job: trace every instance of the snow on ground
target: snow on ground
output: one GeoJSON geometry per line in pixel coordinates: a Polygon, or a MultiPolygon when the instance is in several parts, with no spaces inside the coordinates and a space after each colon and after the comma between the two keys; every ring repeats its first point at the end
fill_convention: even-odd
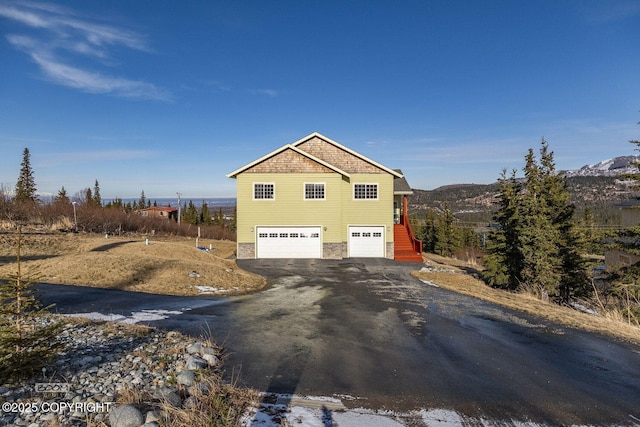
{"type": "Polygon", "coordinates": [[[277,403],[263,403],[257,408],[251,408],[241,421],[241,427],[280,427],[284,425],[299,427],[401,427],[422,425],[428,427],[465,427],[471,425],[482,427],[546,427],[537,423],[510,420],[503,420],[497,421],[484,418],[472,418],[461,415],[454,411],[443,409],[425,409],[403,413],[388,411],[377,411],[360,408],[348,409],[344,407],[339,399],[327,397],[299,397],[288,395],[274,395],[279,397],[270,400],[277,403]]]}
{"type": "Polygon", "coordinates": [[[393,413],[378,413],[364,409],[346,409],[339,400],[327,397],[309,397],[301,398],[288,396],[284,399],[277,399],[291,402],[290,404],[282,403],[271,404],[265,403],[261,404],[259,408],[251,408],[240,423],[244,427],[278,427],[285,425],[308,427],[404,427],[401,423],[395,421],[393,413]]]}
{"type": "Polygon", "coordinates": [[[236,291],[240,288],[235,287],[231,289],[227,289],[217,288],[209,286],[194,286],[195,290],[196,288],[200,294],[205,295],[213,295],[227,293],[232,291],[236,291]]]}
{"type": "Polygon", "coordinates": [[[430,281],[422,279],[420,279],[421,282],[434,287],[440,287],[440,286],[430,281]]]}
{"type": "Polygon", "coordinates": [[[94,320],[123,322],[121,323],[134,324],[140,322],[152,321],[165,319],[172,315],[182,314],[182,311],[160,310],[144,310],[137,312],[132,312],[131,316],[127,316],[115,314],[104,314],[96,312],[65,314],[68,317],[79,317],[94,320]]]}

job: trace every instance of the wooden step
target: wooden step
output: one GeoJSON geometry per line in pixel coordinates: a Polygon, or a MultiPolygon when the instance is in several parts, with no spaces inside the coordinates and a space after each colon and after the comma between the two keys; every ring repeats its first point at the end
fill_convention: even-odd
{"type": "Polygon", "coordinates": [[[405,226],[396,224],[394,227],[394,258],[396,261],[407,262],[422,262],[424,261],[421,255],[414,250],[412,239],[410,238],[409,233],[405,226]]]}

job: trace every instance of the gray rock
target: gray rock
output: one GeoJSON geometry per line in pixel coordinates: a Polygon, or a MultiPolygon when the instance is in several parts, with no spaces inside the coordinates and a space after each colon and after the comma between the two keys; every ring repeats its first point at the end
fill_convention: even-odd
{"type": "Polygon", "coordinates": [[[151,423],[153,422],[157,422],[160,420],[160,416],[159,412],[155,411],[148,411],[145,418],[145,424],[151,423]]]}
{"type": "Polygon", "coordinates": [[[212,354],[204,354],[202,357],[207,363],[210,367],[214,367],[219,365],[220,361],[218,357],[216,355],[212,354]]]}
{"type": "Polygon", "coordinates": [[[172,406],[177,407],[181,407],[182,401],[176,389],[169,387],[165,386],[158,389],[156,397],[172,406]]]}
{"type": "Polygon", "coordinates": [[[190,370],[182,370],[184,371],[180,371],[177,375],[177,380],[178,384],[188,386],[192,386],[195,381],[195,376],[194,371],[190,370]]]}
{"type": "Polygon", "coordinates": [[[112,408],[109,412],[109,419],[111,427],[138,427],[143,424],[143,415],[139,410],[132,405],[122,405],[112,408]]]}
{"type": "Polygon", "coordinates": [[[186,365],[186,369],[193,370],[204,368],[208,366],[208,362],[205,360],[199,357],[195,356],[192,355],[187,358],[186,365]]]}
{"type": "Polygon", "coordinates": [[[186,347],[186,351],[190,354],[195,354],[200,353],[203,347],[202,348],[202,343],[198,342],[194,342],[186,347]]]}
{"type": "Polygon", "coordinates": [[[207,346],[203,346],[201,349],[200,354],[203,355],[209,354],[216,355],[218,354],[218,350],[216,348],[207,346]]]}

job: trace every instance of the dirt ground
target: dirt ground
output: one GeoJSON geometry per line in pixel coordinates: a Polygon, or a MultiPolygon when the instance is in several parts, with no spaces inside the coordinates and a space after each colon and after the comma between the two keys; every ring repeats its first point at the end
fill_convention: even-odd
{"type": "MultiPolygon", "coordinates": [[[[21,247],[22,273],[32,280],[49,283],[86,286],[175,295],[227,295],[247,293],[264,287],[266,283],[264,278],[240,269],[232,258],[236,247],[235,242],[200,239],[197,246],[208,250],[197,249],[195,238],[133,235],[129,236],[110,236],[78,233],[23,233],[21,247]]],[[[16,273],[16,258],[18,237],[16,233],[0,233],[0,278],[6,278],[16,273]]]]}

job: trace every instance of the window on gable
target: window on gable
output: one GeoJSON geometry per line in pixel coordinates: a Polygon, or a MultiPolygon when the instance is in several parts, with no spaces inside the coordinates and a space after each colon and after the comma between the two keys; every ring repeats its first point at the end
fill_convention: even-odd
{"type": "Polygon", "coordinates": [[[304,196],[305,200],[321,200],[325,199],[325,183],[305,183],[305,194],[304,196]]]}
{"type": "Polygon", "coordinates": [[[254,183],[254,200],[271,200],[275,199],[275,193],[274,184],[266,183],[254,183]]]}
{"type": "Polygon", "coordinates": [[[378,199],[378,184],[354,184],[354,199],[359,199],[364,200],[362,199],[371,200],[378,199]]]}

